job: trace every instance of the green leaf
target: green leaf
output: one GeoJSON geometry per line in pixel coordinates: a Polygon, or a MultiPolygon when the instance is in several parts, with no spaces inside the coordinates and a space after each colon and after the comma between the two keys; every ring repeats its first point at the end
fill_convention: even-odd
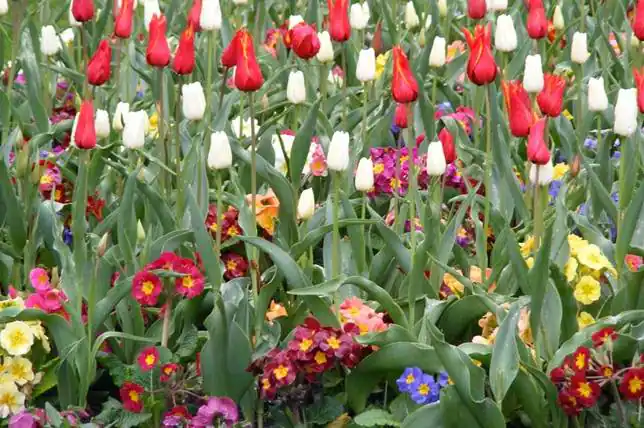
{"type": "Polygon", "coordinates": [[[404,419],[401,426],[403,428],[416,428],[421,426],[435,428],[445,428],[446,426],[443,419],[442,411],[440,407],[440,403],[432,403],[419,408],[404,419]]]}
{"type": "Polygon", "coordinates": [[[635,233],[636,228],[641,219],[644,218],[644,185],[641,185],[631,202],[625,214],[617,240],[615,250],[615,257],[618,263],[623,263],[625,257],[629,250],[629,245],[635,233]]]}
{"type": "Polygon", "coordinates": [[[208,279],[216,292],[220,286],[222,275],[219,261],[216,256],[213,248],[214,244],[211,236],[206,229],[204,216],[201,214],[198,206],[192,191],[187,191],[187,197],[188,207],[190,212],[190,216],[192,229],[195,235],[196,247],[202,258],[208,279]]]}
{"type": "Polygon", "coordinates": [[[497,403],[502,403],[516,376],[519,370],[519,356],[516,341],[516,334],[520,308],[519,304],[515,302],[510,309],[509,312],[501,324],[494,343],[490,367],[490,385],[497,403]]]}
{"type": "Polygon", "coordinates": [[[539,337],[538,333],[543,327],[541,323],[542,308],[546,292],[549,276],[550,250],[552,242],[553,227],[549,227],[543,237],[539,251],[537,255],[535,263],[529,274],[529,281],[531,286],[530,324],[535,340],[535,346],[538,356],[540,351],[539,337]]]}
{"type": "Polygon", "coordinates": [[[303,124],[296,134],[293,144],[289,161],[289,171],[293,188],[299,189],[301,180],[302,171],[307,159],[312,138],[315,130],[319,108],[322,98],[319,98],[310,108],[303,124]]]}
{"type": "Polygon", "coordinates": [[[34,21],[29,22],[30,32],[22,32],[20,55],[20,63],[25,73],[27,94],[29,102],[29,106],[32,112],[39,132],[47,132],[49,128],[49,122],[43,101],[41,97],[43,81],[40,74],[41,69],[35,54],[37,47],[33,46],[32,38],[30,36],[31,32],[37,33],[34,21]]]}
{"type": "Polygon", "coordinates": [[[0,197],[4,203],[3,209],[6,210],[4,216],[4,220],[8,226],[7,230],[13,249],[18,252],[22,253],[27,237],[25,224],[24,222],[26,219],[22,212],[21,205],[12,185],[6,163],[4,158],[0,158],[0,197]]]}
{"type": "MultiPolygon", "coordinates": [[[[137,264],[134,252],[137,238],[137,220],[134,208],[134,203],[136,184],[138,180],[138,169],[131,173],[127,179],[119,208],[120,216],[120,220],[117,227],[118,243],[120,249],[127,266],[126,273],[133,274],[137,269],[137,264]]],[[[83,220],[84,218],[84,209],[83,211],[83,220]]]]}
{"type": "Polygon", "coordinates": [[[360,426],[367,427],[372,427],[393,426],[397,427],[401,425],[394,417],[391,413],[381,409],[371,409],[361,413],[354,418],[354,423],[360,426]]]}

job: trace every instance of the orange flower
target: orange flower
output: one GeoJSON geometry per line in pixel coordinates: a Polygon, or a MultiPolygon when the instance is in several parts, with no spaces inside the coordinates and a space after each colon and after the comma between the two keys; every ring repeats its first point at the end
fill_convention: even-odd
{"type": "MultiPolygon", "coordinates": [[[[279,200],[275,195],[271,189],[266,195],[257,195],[255,203],[255,214],[258,225],[264,229],[268,233],[273,237],[275,225],[275,220],[279,213],[279,200]]],[[[246,198],[249,205],[252,203],[252,196],[248,194],[246,198]]]]}
{"type": "Polygon", "coordinates": [[[269,309],[266,314],[266,319],[270,322],[278,318],[288,316],[287,312],[284,306],[272,300],[269,309]]]}

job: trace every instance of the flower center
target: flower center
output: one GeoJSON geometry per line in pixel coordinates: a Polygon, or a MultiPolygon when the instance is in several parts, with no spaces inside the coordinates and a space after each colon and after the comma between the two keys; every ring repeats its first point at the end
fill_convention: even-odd
{"type": "Polygon", "coordinates": [[[643,383],[641,379],[637,377],[635,377],[629,381],[628,388],[629,386],[629,391],[634,394],[639,392],[641,391],[643,387],[643,383]]]}
{"type": "Polygon", "coordinates": [[[154,285],[151,281],[144,281],[141,288],[142,292],[147,296],[150,296],[154,290],[155,286],[154,285]]]}
{"type": "Polygon", "coordinates": [[[340,343],[337,339],[336,337],[329,337],[331,338],[327,339],[327,343],[331,348],[335,350],[339,348],[340,347],[340,343]]]}
{"type": "Polygon", "coordinates": [[[300,344],[299,349],[304,352],[309,350],[313,342],[312,341],[312,340],[307,338],[307,339],[302,340],[300,344]]]}
{"type": "Polygon", "coordinates": [[[589,384],[587,383],[581,383],[578,388],[577,390],[580,396],[587,398],[591,396],[592,394],[592,390],[589,384]]]}
{"type": "Polygon", "coordinates": [[[194,281],[191,275],[184,277],[182,281],[183,287],[190,289],[194,287],[194,281]]]}
{"type": "Polygon", "coordinates": [[[148,366],[152,366],[155,363],[156,359],[154,355],[150,354],[145,357],[145,362],[148,366]]]}
{"type": "Polygon", "coordinates": [[[406,378],[406,382],[408,385],[413,383],[415,382],[415,378],[414,375],[410,373],[406,378]]]}
{"type": "Polygon", "coordinates": [[[324,364],[327,362],[327,358],[325,354],[322,352],[318,351],[315,356],[314,358],[317,364],[320,365],[324,364]]]}
{"type": "Polygon", "coordinates": [[[274,375],[277,380],[280,380],[284,378],[288,375],[289,369],[283,365],[279,365],[274,371],[274,375]]]}
{"type": "Polygon", "coordinates": [[[418,388],[418,392],[420,395],[427,396],[429,393],[430,389],[428,385],[429,384],[421,384],[418,388]]]}
{"type": "Polygon", "coordinates": [[[128,395],[131,401],[136,402],[140,401],[139,400],[139,396],[138,392],[131,390],[133,391],[129,391],[128,395]]]}

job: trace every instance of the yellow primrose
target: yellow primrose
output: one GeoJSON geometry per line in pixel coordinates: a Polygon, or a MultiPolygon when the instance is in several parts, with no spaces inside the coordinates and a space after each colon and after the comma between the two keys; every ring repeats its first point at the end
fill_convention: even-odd
{"type": "Polygon", "coordinates": [[[583,311],[578,315],[577,319],[579,327],[580,330],[585,328],[586,327],[595,323],[595,320],[593,316],[587,312],[583,311]]]}
{"type": "Polygon", "coordinates": [[[567,110],[567,109],[563,111],[562,115],[568,119],[568,120],[572,121],[574,118],[572,114],[567,110]]]}
{"type": "Polygon", "coordinates": [[[589,245],[589,243],[585,240],[577,235],[571,234],[572,235],[568,235],[568,243],[570,248],[570,252],[571,256],[577,256],[579,249],[583,248],[589,245]]]}
{"type": "Polygon", "coordinates": [[[17,413],[24,409],[25,395],[19,391],[13,382],[0,384],[0,418],[7,418],[9,415],[17,413]]]}
{"type": "Polygon", "coordinates": [[[530,236],[530,237],[526,239],[523,243],[520,244],[520,249],[521,253],[524,258],[528,257],[534,250],[535,246],[535,241],[534,236],[530,236]]]}
{"type": "Polygon", "coordinates": [[[0,310],[12,307],[16,307],[20,309],[24,309],[24,300],[19,296],[14,299],[9,299],[0,301],[0,310]]]}
{"type": "Polygon", "coordinates": [[[34,380],[34,375],[31,361],[23,357],[7,357],[4,362],[3,367],[4,373],[8,375],[12,381],[21,386],[34,380]]]}
{"type": "Polygon", "coordinates": [[[596,280],[590,276],[582,276],[576,286],[573,294],[575,299],[579,302],[585,305],[591,304],[595,302],[600,298],[601,294],[601,290],[600,283],[596,280]]]}
{"type": "Polygon", "coordinates": [[[581,248],[577,250],[577,258],[580,264],[592,270],[601,271],[605,266],[610,264],[606,258],[602,255],[600,249],[595,245],[591,245],[581,248]]]}
{"type": "Polygon", "coordinates": [[[564,271],[566,278],[567,282],[573,282],[577,275],[578,263],[576,259],[574,257],[570,257],[568,261],[564,267],[564,271]]]}
{"type": "Polygon", "coordinates": [[[388,51],[383,54],[378,55],[376,59],[376,78],[380,78],[380,77],[383,73],[385,69],[385,67],[390,56],[390,51],[388,51]]]}
{"type": "Polygon", "coordinates": [[[525,260],[526,264],[530,270],[534,265],[535,261],[533,257],[529,257],[529,258],[525,260]]]}
{"type": "Polygon", "coordinates": [[[158,113],[156,112],[149,117],[148,126],[148,133],[147,131],[148,136],[154,138],[158,137],[158,124],[159,120],[158,113]]]}
{"type": "Polygon", "coordinates": [[[7,324],[0,333],[0,345],[11,355],[23,355],[29,352],[34,342],[34,336],[28,324],[21,321],[14,321],[7,324]]]}
{"type": "Polygon", "coordinates": [[[51,348],[49,340],[46,334],[45,330],[40,321],[26,321],[30,328],[35,338],[40,340],[44,349],[48,354],[51,350],[51,348]]]}
{"type": "Polygon", "coordinates": [[[565,163],[559,163],[554,166],[553,175],[553,179],[556,180],[561,180],[565,174],[570,170],[569,166],[565,163]]]}

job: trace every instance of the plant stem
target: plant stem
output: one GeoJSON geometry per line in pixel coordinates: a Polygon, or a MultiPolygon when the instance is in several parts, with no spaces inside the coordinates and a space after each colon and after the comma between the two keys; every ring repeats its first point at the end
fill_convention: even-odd
{"type": "MultiPolygon", "coordinates": [[[[623,232],[623,220],[625,211],[628,205],[626,195],[628,191],[626,188],[626,153],[627,155],[626,147],[630,142],[630,137],[623,137],[620,149],[621,155],[619,161],[619,191],[618,202],[617,225],[617,241],[618,243],[623,232]]],[[[623,267],[624,259],[623,257],[617,257],[616,264],[618,275],[621,275],[621,271],[623,267]]]]}
{"type": "Polygon", "coordinates": [[[484,179],[485,191],[485,197],[484,218],[483,231],[485,243],[483,254],[479,255],[480,267],[484,273],[487,266],[487,248],[489,221],[491,205],[492,185],[491,175],[492,173],[492,152],[491,141],[492,129],[491,106],[489,88],[486,88],[485,98],[487,119],[486,128],[486,153],[484,179]]]}
{"type": "Polygon", "coordinates": [[[172,303],[173,303],[171,298],[169,298],[165,308],[163,321],[162,330],[161,346],[167,348],[168,344],[169,337],[170,323],[172,312],[172,303]]]}
{"type": "Polygon", "coordinates": [[[327,65],[324,63],[320,65],[319,87],[321,97],[324,101],[327,95],[327,88],[328,70],[327,65]]]}
{"type": "Polygon", "coordinates": [[[362,144],[363,152],[367,145],[367,131],[368,97],[368,84],[364,82],[363,89],[363,101],[362,124],[361,132],[362,144]]]}
{"type": "Polygon", "coordinates": [[[540,245],[541,239],[543,232],[543,214],[541,206],[541,192],[542,190],[539,184],[539,175],[541,171],[541,167],[536,165],[536,183],[533,184],[533,210],[534,210],[533,214],[534,224],[533,228],[535,243],[535,250],[538,250],[540,245]]]}
{"type": "MultiPolygon", "coordinates": [[[[340,188],[342,177],[342,173],[338,171],[333,173],[333,184],[334,190],[332,211],[333,213],[332,258],[332,279],[336,279],[341,274],[340,257],[340,242],[339,219],[339,210],[340,188]]],[[[340,317],[339,306],[339,295],[336,290],[333,297],[336,316],[340,317]]]]}
{"type": "MultiPolygon", "coordinates": [[[[158,95],[159,93],[159,99],[157,107],[158,115],[158,133],[159,143],[162,147],[163,159],[163,163],[168,167],[170,156],[167,138],[166,140],[165,135],[164,101],[164,92],[165,88],[164,81],[164,75],[163,68],[158,68],[157,72],[158,76],[157,77],[159,88],[158,95]]],[[[163,189],[168,197],[170,196],[170,188],[171,176],[168,171],[162,171],[161,174],[162,179],[161,181],[163,189]]]]}
{"type": "MultiPolygon", "coordinates": [[[[221,239],[223,222],[222,217],[222,184],[219,170],[215,172],[216,200],[216,224],[215,257],[218,264],[221,256],[221,239]]],[[[221,274],[218,279],[219,283],[215,285],[218,290],[221,285],[221,274]]]]}
{"type": "Polygon", "coordinates": [[[621,399],[619,391],[616,384],[614,380],[609,383],[611,383],[611,387],[614,397],[615,395],[615,400],[617,411],[618,416],[620,421],[620,426],[626,427],[626,419],[624,407],[621,399]]]}
{"type": "Polygon", "coordinates": [[[230,70],[226,67],[222,76],[222,80],[220,86],[220,92],[218,104],[218,111],[222,109],[221,108],[223,103],[224,94],[226,86],[226,82],[228,75],[228,70],[230,70]]]}
{"type": "Polygon", "coordinates": [[[349,132],[347,119],[349,106],[348,87],[347,57],[348,53],[348,43],[345,42],[342,57],[342,65],[344,77],[343,80],[343,115],[342,117],[344,130],[349,132]]]}
{"type": "MultiPolygon", "coordinates": [[[[363,221],[362,228],[363,241],[366,244],[367,235],[366,230],[367,228],[364,222],[366,219],[366,214],[368,201],[368,197],[366,193],[363,196],[362,200],[361,219],[363,221]]],[[[364,253],[364,257],[365,263],[368,263],[367,256],[367,246],[365,245],[364,253]]]]}
{"type": "MultiPolygon", "coordinates": [[[[256,162],[256,134],[254,116],[255,116],[254,93],[250,91],[249,96],[249,110],[251,129],[251,208],[252,212],[251,221],[251,226],[252,234],[256,236],[257,230],[256,208],[257,192],[257,180],[256,173],[257,169],[256,162]]],[[[255,247],[251,247],[251,276],[253,299],[256,308],[258,303],[259,291],[258,279],[259,271],[258,252],[255,247]]],[[[261,317],[257,316],[255,322],[255,344],[260,336],[263,319],[263,313],[261,317]]]]}
{"type": "MultiPolygon", "coordinates": [[[[180,122],[181,106],[180,96],[178,95],[175,104],[175,123],[174,127],[175,155],[176,195],[176,216],[177,224],[181,224],[183,211],[183,193],[181,171],[181,152],[182,154],[179,126],[180,122]]],[[[179,77],[179,84],[177,90],[177,94],[180,93],[181,79],[179,77]]]]}
{"type": "MultiPolygon", "coordinates": [[[[408,198],[410,206],[410,212],[409,216],[410,222],[410,257],[412,265],[412,271],[415,256],[416,244],[416,203],[417,189],[416,168],[414,154],[415,139],[414,136],[413,111],[413,107],[410,103],[408,106],[407,134],[408,164],[408,175],[409,191],[408,198]]],[[[410,283],[408,286],[409,314],[410,324],[412,327],[415,323],[415,304],[416,298],[415,293],[415,289],[410,283]]]]}

